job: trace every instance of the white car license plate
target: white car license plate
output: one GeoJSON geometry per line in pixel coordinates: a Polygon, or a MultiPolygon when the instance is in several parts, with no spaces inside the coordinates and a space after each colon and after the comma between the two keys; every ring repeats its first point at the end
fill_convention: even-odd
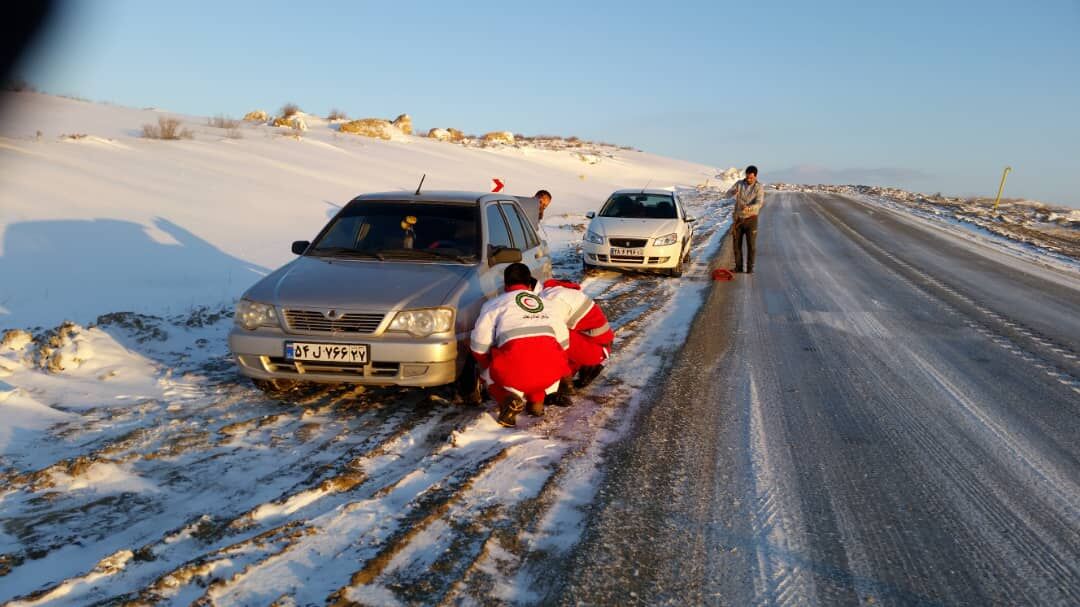
{"type": "Polygon", "coordinates": [[[643,256],[644,250],[641,248],[620,248],[612,247],[610,253],[612,256],[633,257],[638,257],[643,256]]]}
{"type": "Polygon", "coordinates": [[[354,363],[368,364],[369,348],[367,344],[340,344],[293,342],[285,342],[285,358],[289,360],[310,361],[354,363]]]}

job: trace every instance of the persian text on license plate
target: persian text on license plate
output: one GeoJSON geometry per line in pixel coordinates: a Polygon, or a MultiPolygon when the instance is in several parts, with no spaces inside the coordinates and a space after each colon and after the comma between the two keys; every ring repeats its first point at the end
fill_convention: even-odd
{"type": "Polygon", "coordinates": [[[369,348],[367,344],[339,344],[292,342],[287,342],[285,346],[285,358],[290,360],[311,361],[337,362],[368,364],[369,348]]]}
{"type": "Polygon", "coordinates": [[[617,248],[613,247],[611,250],[611,256],[637,257],[643,256],[643,248],[617,248]]]}

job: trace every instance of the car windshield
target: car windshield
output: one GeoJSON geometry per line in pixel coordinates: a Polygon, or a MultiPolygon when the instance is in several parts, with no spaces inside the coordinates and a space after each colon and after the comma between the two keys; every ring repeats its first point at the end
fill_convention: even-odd
{"type": "Polygon", "coordinates": [[[614,194],[605,204],[600,213],[600,217],[627,218],[666,219],[673,219],[677,217],[672,196],[659,194],[614,194]]]}
{"type": "Polygon", "coordinates": [[[316,256],[386,259],[390,258],[411,259],[450,260],[466,263],[475,261],[479,250],[476,207],[472,206],[431,203],[385,202],[372,201],[351,204],[331,222],[311,248],[308,254],[316,256]]]}

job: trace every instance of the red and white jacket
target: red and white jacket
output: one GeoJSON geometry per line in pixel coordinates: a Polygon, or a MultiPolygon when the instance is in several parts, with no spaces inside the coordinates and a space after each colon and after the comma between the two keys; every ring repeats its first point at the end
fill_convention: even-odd
{"type": "Polygon", "coordinates": [[[553,339],[564,350],[569,346],[569,330],[560,314],[556,313],[550,308],[542,297],[522,285],[515,285],[508,288],[506,292],[486,302],[482,308],[471,335],[471,351],[480,358],[488,356],[492,347],[503,348],[515,340],[547,337],[553,339]]]}
{"type": "Polygon", "coordinates": [[[582,291],[580,285],[572,282],[552,279],[545,282],[540,292],[541,297],[546,301],[552,302],[559,312],[569,330],[579,333],[598,345],[608,347],[614,342],[614,334],[602,309],[582,291]]]}
{"type": "Polygon", "coordinates": [[[482,375],[489,384],[489,388],[497,388],[493,395],[503,390],[521,394],[530,402],[543,401],[544,395],[556,391],[561,379],[571,373],[567,352],[570,345],[570,334],[564,322],[539,295],[523,285],[512,285],[504,293],[485,303],[471,335],[471,350],[483,371],[482,375]]]}

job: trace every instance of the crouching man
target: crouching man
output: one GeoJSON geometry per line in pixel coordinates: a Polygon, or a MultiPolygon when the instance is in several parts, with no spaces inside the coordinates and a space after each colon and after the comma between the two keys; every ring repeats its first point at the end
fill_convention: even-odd
{"type": "Polygon", "coordinates": [[[570,374],[562,383],[557,394],[549,400],[554,404],[568,406],[574,387],[581,388],[592,382],[602,371],[604,363],[609,356],[614,339],[614,334],[602,309],[576,283],[551,279],[545,282],[540,294],[545,301],[551,302],[562,317],[569,331],[570,345],[568,352],[570,374]],[[577,379],[572,381],[576,373],[577,379]]]}
{"type": "Polygon", "coordinates": [[[546,307],[543,299],[534,290],[536,283],[526,265],[514,262],[504,272],[504,293],[484,304],[471,335],[471,350],[478,363],[490,394],[499,404],[498,424],[508,427],[515,426],[517,414],[526,409],[532,415],[543,416],[545,396],[557,391],[561,379],[570,374],[566,350],[569,346],[570,338],[565,322],[546,307]]]}

